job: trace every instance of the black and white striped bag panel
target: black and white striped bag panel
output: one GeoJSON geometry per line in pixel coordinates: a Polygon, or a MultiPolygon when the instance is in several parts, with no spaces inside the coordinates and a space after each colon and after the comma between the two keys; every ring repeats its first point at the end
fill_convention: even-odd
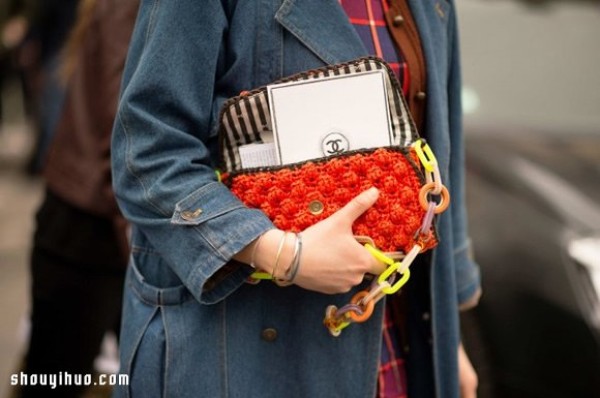
{"type": "MultiPolygon", "coordinates": [[[[220,118],[220,130],[222,166],[225,171],[237,171],[242,167],[238,148],[241,146],[262,141],[261,134],[272,133],[271,121],[266,87],[262,87],[228,100],[223,106],[220,118]]],[[[418,139],[418,133],[398,82],[389,66],[379,58],[367,57],[343,64],[328,66],[322,68],[300,73],[283,79],[275,83],[316,79],[332,76],[354,74],[368,71],[385,69],[386,83],[395,146],[405,147],[409,146],[418,139]]]]}

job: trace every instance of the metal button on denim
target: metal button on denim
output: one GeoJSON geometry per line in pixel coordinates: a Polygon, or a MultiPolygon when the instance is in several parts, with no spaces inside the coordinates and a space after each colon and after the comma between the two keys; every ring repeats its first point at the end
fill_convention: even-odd
{"type": "Polygon", "coordinates": [[[262,339],[268,342],[273,342],[277,337],[277,330],[273,328],[267,328],[263,330],[261,334],[262,339]]]}
{"type": "Polygon", "coordinates": [[[195,211],[188,210],[181,212],[181,216],[184,220],[189,221],[191,221],[195,219],[201,215],[202,213],[202,209],[198,208],[200,209],[193,210],[195,211]]]}
{"type": "Polygon", "coordinates": [[[420,101],[423,101],[426,97],[426,93],[424,91],[420,91],[415,94],[415,98],[420,101]]]}

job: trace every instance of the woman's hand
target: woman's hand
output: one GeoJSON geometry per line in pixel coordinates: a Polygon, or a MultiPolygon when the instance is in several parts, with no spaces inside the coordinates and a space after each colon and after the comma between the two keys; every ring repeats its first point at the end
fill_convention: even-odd
{"type": "Polygon", "coordinates": [[[378,189],[372,188],[358,195],[345,206],[326,219],[308,228],[302,233],[303,247],[301,266],[295,281],[296,284],[307,289],[327,293],[342,293],[361,283],[366,273],[377,275],[384,271],[385,266],[374,258],[354,237],[352,230],[352,223],[375,203],[379,194],[378,189]]]}
{"type": "MultiPolygon", "coordinates": [[[[306,289],[329,294],[342,293],[361,283],[366,273],[379,274],[384,271],[385,265],[374,258],[354,237],[352,230],[352,223],[376,202],[379,194],[377,188],[371,188],[358,195],[345,206],[330,216],[302,232],[302,250],[299,269],[294,283],[306,289]]],[[[283,277],[292,260],[294,243],[291,235],[285,236],[283,231],[274,229],[267,232],[259,239],[234,257],[239,260],[250,263],[250,256],[254,251],[254,266],[271,274],[276,267],[275,277],[283,277]],[[284,245],[279,257],[279,265],[275,267],[276,253],[283,238],[284,245]]]]}
{"type": "Polygon", "coordinates": [[[460,343],[458,349],[459,382],[461,398],[476,398],[477,394],[478,381],[478,377],[463,347],[462,343],[460,343]]]}

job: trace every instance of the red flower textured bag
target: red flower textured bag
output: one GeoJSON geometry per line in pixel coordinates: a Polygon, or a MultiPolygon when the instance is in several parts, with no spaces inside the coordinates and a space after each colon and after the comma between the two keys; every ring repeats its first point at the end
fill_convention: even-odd
{"type": "Polygon", "coordinates": [[[353,228],[355,235],[370,237],[378,248],[386,252],[407,251],[419,240],[427,249],[436,244],[432,229],[423,235],[414,235],[421,227],[425,211],[419,203],[419,192],[423,184],[423,178],[407,151],[401,149],[381,148],[374,150],[357,152],[269,170],[254,170],[230,175],[228,181],[231,191],[250,207],[258,208],[265,212],[279,229],[299,232],[336,212],[359,193],[373,186],[379,189],[380,197],[373,207],[355,221],[353,228]]]}
{"type": "MultiPolygon", "coordinates": [[[[329,156],[281,166],[242,168],[239,148],[248,144],[261,143],[265,135],[272,133],[272,127],[266,86],[242,94],[227,101],[223,106],[220,117],[220,143],[222,159],[221,179],[247,206],[262,210],[278,228],[286,231],[299,232],[334,213],[361,192],[373,186],[379,189],[380,194],[376,204],[355,221],[353,228],[354,234],[372,242],[368,250],[391,266],[380,277],[369,299],[371,306],[383,295],[397,291],[408,277],[408,265],[396,260],[404,257],[404,263],[411,261],[419,253],[432,248],[438,243],[432,221],[433,215],[444,210],[449,203],[449,195],[441,183],[436,161],[428,146],[419,137],[396,79],[388,65],[378,58],[368,57],[342,64],[329,66],[295,75],[282,80],[277,83],[317,79],[346,74],[358,74],[375,70],[384,71],[387,100],[394,145],[384,147],[349,151],[329,156]],[[396,273],[402,275],[401,281],[395,282],[396,273]],[[441,199],[435,201],[430,197],[441,195],[441,199]]],[[[351,322],[359,322],[370,314],[363,295],[353,305],[352,310],[344,313],[330,308],[325,322],[332,334],[336,335],[351,322]]]]}

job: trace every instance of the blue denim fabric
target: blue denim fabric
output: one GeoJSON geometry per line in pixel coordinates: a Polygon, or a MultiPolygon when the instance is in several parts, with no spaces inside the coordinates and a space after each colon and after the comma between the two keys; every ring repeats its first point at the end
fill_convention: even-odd
{"type": "MultiPolygon", "coordinates": [[[[321,321],[328,304],[343,305],[354,294],[327,296],[292,287],[283,289],[266,282],[254,287],[244,283],[250,269],[237,266],[215,286],[210,280],[235,254],[273,225],[261,212],[245,208],[215,177],[214,168],[218,161],[216,126],[220,107],[225,99],[292,73],[365,55],[365,49],[337,0],[245,0],[241,1],[143,0],[141,6],[124,75],[124,85],[113,136],[113,182],[121,210],[133,224],[131,265],[126,285],[121,346],[122,371],[131,375],[131,386],[116,389],[115,397],[154,397],[369,397],[374,396],[381,334],[382,304],[367,323],[349,327],[338,339],[329,336],[321,321]],[[276,340],[265,339],[262,332],[268,328],[277,330],[276,340]]],[[[457,306],[479,287],[477,267],[468,259],[463,195],[459,65],[453,5],[445,0],[413,0],[409,1],[421,33],[428,73],[428,109],[425,127],[453,197],[452,210],[441,216],[438,226],[442,241],[436,252],[431,280],[436,388],[440,397],[458,397],[456,346],[459,338],[457,306]]]]}
{"type": "MultiPolygon", "coordinates": [[[[350,295],[330,297],[293,287],[282,289],[268,282],[255,286],[246,284],[239,288],[227,299],[213,305],[201,305],[183,284],[158,289],[145,276],[156,277],[155,269],[165,268],[160,257],[155,253],[135,251],[128,271],[121,345],[121,372],[130,374],[130,387],[120,387],[114,394],[118,397],[225,397],[318,397],[322,396],[357,397],[374,396],[375,380],[361,373],[374,374],[378,364],[378,350],[371,349],[380,345],[380,336],[369,328],[359,326],[347,329],[339,340],[332,338],[321,324],[325,307],[330,304],[342,305],[350,299],[350,295]],[[264,329],[275,329],[277,334],[273,342],[262,337],[264,329]],[[347,353],[358,358],[350,361],[345,357],[347,353]],[[332,374],[338,367],[344,376],[332,374]]],[[[381,310],[377,312],[370,321],[376,325],[382,322],[381,310]]],[[[173,276],[163,275],[160,279],[168,280],[173,276]]]]}

